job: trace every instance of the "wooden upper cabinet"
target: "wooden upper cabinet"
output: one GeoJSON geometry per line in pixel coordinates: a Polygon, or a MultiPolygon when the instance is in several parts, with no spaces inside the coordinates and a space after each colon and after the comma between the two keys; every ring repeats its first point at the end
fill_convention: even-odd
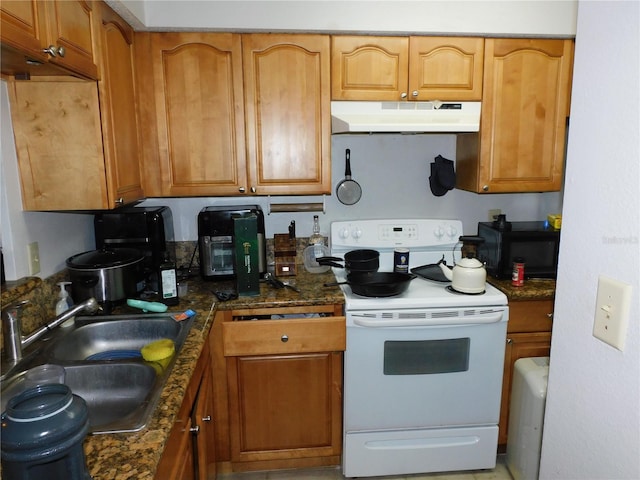
{"type": "Polygon", "coordinates": [[[108,187],[108,203],[111,208],[144,198],[144,194],[141,183],[138,121],[136,109],[137,101],[134,68],[133,29],[105,4],[100,4],[100,66],[103,73],[102,78],[98,83],[102,119],[106,176],[108,187]]]}
{"type": "Polygon", "coordinates": [[[242,55],[240,35],[232,34],[190,33],[153,33],[140,35],[140,47],[137,51],[139,87],[145,155],[145,192],[150,196],[190,196],[237,195],[247,185],[246,172],[243,99],[242,90],[242,55]]]}
{"type": "Polygon", "coordinates": [[[139,166],[139,142],[136,111],[135,81],[133,66],[133,32],[125,22],[104,4],[95,12],[100,20],[98,32],[101,36],[100,56],[101,68],[105,73],[98,82],[77,79],[70,76],[34,77],[30,80],[13,80],[8,83],[14,132],[21,183],[24,209],[45,211],[111,209],[143,198],[139,166]]]}
{"type": "Polygon", "coordinates": [[[482,96],[482,86],[484,39],[475,37],[410,37],[409,78],[409,98],[417,100],[431,100],[480,101],[482,96]]]}
{"type": "Polygon", "coordinates": [[[481,193],[558,191],[561,187],[565,152],[567,116],[569,107],[573,54],[573,40],[532,39],[486,39],[485,44],[484,79],[480,134],[460,134],[458,138],[456,167],[457,173],[457,188],[481,193]]]}
{"type": "Polygon", "coordinates": [[[98,106],[98,88],[96,83],[78,80],[33,81],[12,81],[8,83],[14,132],[21,182],[24,209],[45,211],[99,209],[109,208],[106,187],[106,177],[101,133],[100,112],[98,106]]]}
{"type": "Polygon", "coordinates": [[[399,101],[407,91],[408,85],[409,37],[331,36],[332,88],[332,100],[384,100],[399,101]]]}
{"type": "Polygon", "coordinates": [[[96,34],[94,25],[95,3],[83,0],[26,0],[21,1],[3,1],[0,7],[3,53],[7,58],[2,61],[2,73],[15,74],[27,73],[31,75],[73,74],[92,79],[98,79],[98,71],[96,63],[96,34]],[[42,66],[26,64],[27,59],[43,62],[42,66]],[[49,68],[51,64],[60,67],[59,70],[49,68]]]}
{"type": "Polygon", "coordinates": [[[330,46],[329,36],[315,35],[289,35],[249,34],[243,36],[243,55],[247,140],[250,192],[258,194],[322,194],[331,192],[330,153],[330,46]]]}
{"type": "Polygon", "coordinates": [[[477,37],[418,37],[332,36],[332,100],[371,100],[384,101],[415,100],[419,101],[438,100],[454,100],[461,101],[480,100],[482,93],[482,80],[484,39],[477,37]]]}
{"type": "Polygon", "coordinates": [[[42,51],[42,46],[46,41],[46,28],[39,19],[42,12],[41,4],[33,0],[29,1],[21,0],[3,0],[0,4],[0,20],[1,24],[0,35],[2,43],[17,49],[21,49],[31,54],[34,59],[46,59],[47,55],[42,51]]]}

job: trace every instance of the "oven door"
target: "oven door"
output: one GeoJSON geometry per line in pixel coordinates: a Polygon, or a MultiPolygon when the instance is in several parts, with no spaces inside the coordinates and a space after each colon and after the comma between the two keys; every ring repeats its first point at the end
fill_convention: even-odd
{"type": "Polygon", "coordinates": [[[412,429],[459,426],[498,425],[508,313],[508,307],[492,307],[477,311],[449,309],[432,309],[427,317],[423,312],[402,311],[398,313],[370,312],[347,313],[347,346],[345,354],[345,399],[344,426],[347,433],[357,431],[412,429]]]}

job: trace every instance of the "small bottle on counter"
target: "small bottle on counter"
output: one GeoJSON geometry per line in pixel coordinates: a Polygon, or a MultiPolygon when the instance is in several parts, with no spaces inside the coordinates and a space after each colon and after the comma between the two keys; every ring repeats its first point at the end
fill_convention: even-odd
{"type": "Polygon", "coordinates": [[[312,234],[309,238],[309,245],[313,245],[317,247],[314,250],[314,254],[315,258],[324,256],[323,248],[320,248],[325,245],[325,240],[320,231],[319,215],[314,215],[313,219],[313,223],[312,234]]]}
{"type": "Polygon", "coordinates": [[[525,265],[523,257],[515,257],[513,262],[512,279],[512,286],[519,287],[524,286],[524,281],[525,265]]]}
{"type": "MultiPolygon", "coordinates": [[[[58,300],[55,307],[55,312],[56,316],[57,316],[63,313],[73,306],[73,301],[69,295],[66,289],[66,285],[71,285],[71,282],[59,282],[58,285],[60,289],[58,296],[58,300]]],[[[62,327],[72,326],[74,323],[75,316],[62,323],[62,327]]]]}
{"type": "Polygon", "coordinates": [[[166,253],[163,262],[159,268],[159,293],[161,302],[167,305],[177,305],[179,301],[177,279],[176,265],[170,258],[168,253],[166,253]]]}

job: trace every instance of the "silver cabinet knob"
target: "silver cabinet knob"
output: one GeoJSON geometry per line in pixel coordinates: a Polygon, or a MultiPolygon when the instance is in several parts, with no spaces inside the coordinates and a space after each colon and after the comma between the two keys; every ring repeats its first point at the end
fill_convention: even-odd
{"type": "Polygon", "coordinates": [[[57,47],[53,44],[48,47],[43,49],[43,53],[49,54],[52,57],[60,56],[61,57],[65,57],[66,51],[64,47],[62,46],[57,47]]]}
{"type": "Polygon", "coordinates": [[[239,192],[241,193],[245,193],[245,187],[239,187],[239,192]]]}
{"type": "Polygon", "coordinates": [[[205,422],[210,422],[212,419],[211,415],[208,415],[204,417],[203,416],[201,420],[205,422]]]}
{"type": "Polygon", "coordinates": [[[250,189],[252,193],[256,193],[257,190],[256,187],[251,187],[251,189],[250,189]]]}
{"type": "Polygon", "coordinates": [[[406,92],[402,92],[400,96],[403,99],[407,98],[407,94],[406,92]]]}
{"type": "Polygon", "coordinates": [[[482,190],[486,192],[487,191],[489,191],[489,187],[488,185],[484,185],[482,188],[482,190]]]}
{"type": "Polygon", "coordinates": [[[419,92],[416,90],[415,89],[412,93],[412,95],[414,98],[418,97],[419,92]]]}
{"type": "Polygon", "coordinates": [[[287,335],[285,334],[286,335],[282,335],[281,340],[284,343],[288,342],[289,339],[287,335]]]}
{"type": "Polygon", "coordinates": [[[200,426],[198,425],[195,426],[190,428],[189,431],[194,435],[198,435],[200,432],[200,426]]]}
{"type": "Polygon", "coordinates": [[[52,44],[48,47],[43,49],[43,53],[50,55],[52,57],[56,57],[58,54],[58,50],[56,46],[52,44]]]}
{"type": "Polygon", "coordinates": [[[122,206],[124,203],[124,198],[122,197],[119,198],[115,200],[115,205],[118,206],[122,206]]]}

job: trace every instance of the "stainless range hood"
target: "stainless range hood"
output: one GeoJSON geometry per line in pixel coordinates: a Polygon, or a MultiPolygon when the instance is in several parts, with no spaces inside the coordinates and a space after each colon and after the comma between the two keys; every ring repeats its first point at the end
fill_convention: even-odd
{"type": "Polygon", "coordinates": [[[423,133],[438,133],[479,132],[481,102],[441,102],[437,101],[423,102],[383,102],[361,101],[331,101],[332,133],[400,133],[404,132],[423,133]]]}

